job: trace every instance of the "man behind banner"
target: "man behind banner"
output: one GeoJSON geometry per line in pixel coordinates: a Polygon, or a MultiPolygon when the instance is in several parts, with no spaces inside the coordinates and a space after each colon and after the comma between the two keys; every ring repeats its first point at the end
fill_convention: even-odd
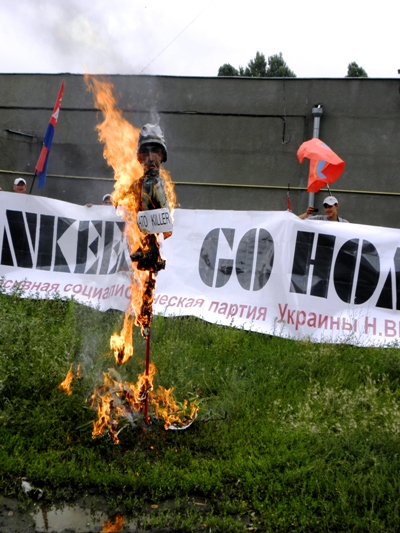
{"type": "MultiPolygon", "coordinates": [[[[27,185],[25,179],[21,178],[16,178],[14,181],[13,186],[13,190],[18,193],[25,194],[27,189],[27,185]]],[[[2,191],[2,188],[0,188],[0,191],[2,191]]]]}
{"type": "Polygon", "coordinates": [[[14,180],[13,187],[14,192],[21,194],[25,194],[27,190],[27,184],[24,178],[17,178],[14,180]]]}
{"type": "MultiPolygon", "coordinates": [[[[102,205],[111,206],[113,205],[111,199],[111,194],[105,194],[102,198],[101,206],[102,205]]],[[[88,207],[92,207],[94,205],[91,203],[87,203],[89,204],[85,204],[87,208],[88,207]]]]}
{"type": "Polygon", "coordinates": [[[306,212],[299,216],[300,219],[316,220],[331,221],[335,221],[344,223],[348,223],[347,220],[338,216],[338,211],[339,207],[338,200],[333,196],[329,196],[324,199],[323,204],[325,211],[326,215],[313,215],[315,210],[313,206],[309,206],[306,212]]]}

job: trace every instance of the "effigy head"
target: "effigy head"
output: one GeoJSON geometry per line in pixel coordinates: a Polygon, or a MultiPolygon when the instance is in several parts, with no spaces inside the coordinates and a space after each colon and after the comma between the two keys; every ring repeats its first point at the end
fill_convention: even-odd
{"type": "Polygon", "coordinates": [[[163,155],[162,162],[167,162],[167,149],[163,133],[159,125],[157,124],[145,124],[140,131],[137,152],[138,156],[147,148],[151,145],[153,145],[161,147],[163,155]]]}

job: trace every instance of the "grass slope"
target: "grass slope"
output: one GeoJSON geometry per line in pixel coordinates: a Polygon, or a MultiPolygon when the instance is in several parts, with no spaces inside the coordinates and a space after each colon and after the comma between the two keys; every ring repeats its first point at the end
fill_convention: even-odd
{"type": "MultiPolygon", "coordinates": [[[[128,514],[152,505],[158,509],[141,525],[148,528],[173,526],[183,531],[241,532],[246,530],[311,532],[340,531],[397,532],[400,528],[400,401],[398,385],[400,374],[399,350],[394,346],[380,349],[300,342],[214,325],[193,318],[153,319],[151,357],[157,368],[156,383],[173,389],[178,400],[196,399],[200,407],[198,419],[186,431],[165,431],[161,422],[122,429],[118,446],[107,435],[93,439],[90,432],[95,415],[87,401],[106,370],[117,365],[109,354],[109,336],[121,327],[121,312],[102,313],[71,301],[21,298],[18,290],[13,295],[0,294],[0,490],[5,494],[26,497],[21,488],[22,475],[43,490],[46,501],[71,500],[90,491],[104,496],[112,508],[128,514]],[[82,378],[73,382],[71,396],[57,389],[72,364],[82,367],[82,378]]],[[[117,369],[124,380],[133,381],[143,369],[144,341],[136,331],[134,359],[117,369]]]]}

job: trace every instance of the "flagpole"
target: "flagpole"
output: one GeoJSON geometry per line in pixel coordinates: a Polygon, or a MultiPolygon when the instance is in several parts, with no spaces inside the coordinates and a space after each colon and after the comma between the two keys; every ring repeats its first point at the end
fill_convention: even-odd
{"type": "MultiPolygon", "coordinates": [[[[35,167],[35,178],[37,174],[39,178],[38,190],[40,189],[45,185],[50,151],[52,144],[54,134],[57,123],[64,90],[64,81],[62,81],[54,108],[44,137],[42,149],[35,167]]],[[[31,189],[32,191],[33,182],[31,189]]]]}
{"type": "MultiPolygon", "coordinates": [[[[317,104],[317,105],[313,107],[312,112],[313,118],[314,116],[313,134],[313,138],[319,138],[320,130],[320,119],[323,114],[323,109],[321,104],[317,104]]],[[[310,208],[310,206],[314,207],[315,196],[316,195],[312,192],[309,193],[309,198],[308,205],[310,208]]]]}
{"type": "Polygon", "coordinates": [[[36,172],[33,177],[33,178],[29,192],[29,194],[31,194],[33,189],[33,187],[35,180],[36,176],[36,172]]]}
{"type": "Polygon", "coordinates": [[[291,211],[291,207],[290,192],[290,183],[288,183],[287,194],[287,205],[288,211],[292,212],[291,211]]]}

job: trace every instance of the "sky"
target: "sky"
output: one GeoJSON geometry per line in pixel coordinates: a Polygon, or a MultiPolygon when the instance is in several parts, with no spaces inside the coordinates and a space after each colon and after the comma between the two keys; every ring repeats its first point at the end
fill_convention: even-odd
{"type": "Polygon", "coordinates": [[[338,78],[346,76],[349,63],[354,61],[365,70],[370,78],[399,78],[400,58],[398,39],[398,18],[395,14],[393,0],[381,0],[378,5],[369,7],[358,0],[337,0],[333,3],[314,0],[290,0],[274,2],[263,0],[247,0],[243,2],[226,0],[0,0],[0,18],[2,30],[0,34],[0,73],[138,74],[211,77],[217,76],[219,67],[228,62],[234,67],[245,66],[259,51],[266,57],[281,53],[288,67],[300,78],[338,78]]]}

